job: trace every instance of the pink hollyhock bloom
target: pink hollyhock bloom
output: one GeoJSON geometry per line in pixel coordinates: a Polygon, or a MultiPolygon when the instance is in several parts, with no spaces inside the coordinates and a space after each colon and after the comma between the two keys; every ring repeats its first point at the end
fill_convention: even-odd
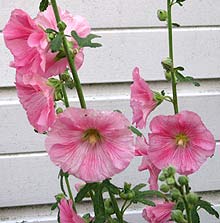
{"type": "Polygon", "coordinates": [[[14,56],[14,61],[11,65],[16,68],[18,72],[29,74],[36,73],[40,74],[44,71],[46,62],[46,49],[48,44],[46,39],[47,39],[45,32],[39,27],[35,23],[30,17],[27,13],[20,9],[16,9],[12,11],[10,19],[6,25],[3,31],[4,38],[6,45],[14,56]]]}
{"type": "MultiPolygon", "coordinates": [[[[66,35],[71,35],[71,30],[75,30],[80,37],[86,37],[90,32],[91,31],[90,26],[86,19],[83,17],[78,15],[72,16],[68,11],[64,10],[61,10],[59,7],[59,12],[61,20],[67,25],[66,29],[64,31],[66,35]]],[[[57,25],[52,6],[49,6],[44,12],[40,12],[37,16],[35,20],[37,24],[38,24],[45,29],[50,28],[58,31],[57,25]]],[[[84,58],[83,50],[81,49],[77,54],[75,57],[75,65],[78,70],[81,66],[83,62],[84,58]]],[[[64,71],[66,67],[68,64],[68,62],[66,58],[64,58],[60,60],[61,66],[65,68],[62,72],[64,71]]],[[[74,38],[69,38],[69,41],[72,41],[74,44],[73,48],[77,48],[78,46],[74,40],[72,39],[74,38]]],[[[55,66],[54,67],[54,62],[51,67],[51,64],[49,70],[54,69],[59,69],[59,65],[55,66]]]]}
{"type": "Polygon", "coordinates": [[[141,171],[145,170],[149,170],[150,176],[148,182],[150,185],[150,190],[158,190],[158,176],[161,171],[161,170],[156,167],[151,161],[148,155],[149,146],[144,137],[137,137],[136,140],[135,151],[135,155],[139,156],[143,156],[141,165],[139,166],[138,170],[141,171]]]}
{"type": "Polygon", "coordinates": [[[150,223],[161,223],[174,222],[169,220],[171,220],[171,212],[175,205],[175,203],[171,202],[165,202],[163,203],[157,203],[156,206],[152,207],[153,206],[148,206],[144,209],[142,214],[143,218],[149,222],[150,223]]]}
{"type": "Polygon", "coordinates": [[[131,132],[128,128],[129,122],[122,114],[117,112],[100,111],[89,109],[69,108],[59,115],[46,138],[46,148],[51,159],[54,163],[60,167],[63,171],[73,175],[87,182],[94,182],[103,180],[109,178],[125,169],[129,164],[134,155],[133,137],[131,132]]]}
{"type": "Polygon", "coordinates": [[[134,83],[131,86],[131,96],[130,105],[133,111],[133,115],[132,124],[136,123],[136,127],[142,129],[146,126],[146,122],[147,118],[152,110],[157,106],[157,102],[154,100],[154,96],[147,83],[140,77],[139,72],[139,68],[136,67],[133,71],[133,79],[134,83]]]}
{"type": "Polygon", "coordinates": [[[54,93],[54,89],[51,87],[47,85],[47,80],[39,76],[35,76],[28,78],[18,73],[16,75],[16,87],[18,96],[23,107],[26,110],[29,121],[34,128],[39,132],[42,133],[48,130],[48,128],[52,125],[55,120],[54,97],[53,98],[54,93]]]}
{"type": "Polygon", "coordinates": [[[198,170],[202,164],[206,161],[206,159],[214,154],[215,148],[215,140],[213,136],[210,131],[206,128],[201,119],[196,113],[189,111],[183,111],[180,113],[175,115],[169,116],[162,116],[164,115],[157,116],[151,121],[150,126],[152,133],[149,134],[149,148],[148,153],[150,158],[153,163],[157,168],[162,169],[170,165],[174,166],[178,173],[186,175],[190,174],[198,170]]]}
{"type": "MultiPolygon", "coordinates": [[[[49,42],[46,34],[44,29],[51,28],[57,30],[56,21],[54,16],[53,11],[50,5],[47,10],[41,13],[39,13],[36,19],[32,19],[27,13],[19,9],[14,10],[11,15],[10,19],[3,31],[5,41],[6,45],[14,56],[14,62],[11,63],[11,66],[15,67],[19,73],[30,74],[37,74],[43,76],[47,78],[51,76],[59,74],[65,71],[68,64],[67,59],[65,58],[59,60],[58,61],[56,57],[57,53],[52,53],[49,46],[49,42]]],[[[61,18],[68,26],[64,33],[70,35],[71,30],[75,30],[80,37],[84,37],[88,35],[90,31],[90,27],[87,21],[83,17],[79,16],[73,16],[66,11],[59,10],[60,12],[61,18]]],[[[79,69],[83,62],[84,55],[83,55],[82,48],[75,57],[75,64],[77,69],[79,69]]],[[[77,45],[74,41],[72,37],[68,39],[73,42],[73,48],[77,47],[77,45]]]]}
{"type": "Polygon", "coordinates": [[[73,203],[72,200],[67,201],[64,197],[60,202],[58,206],[59,206],[60,214],[60,223],[85,223],[85,221],[78,215],[76,213],[73,209],[72,207],[73,203]]]}

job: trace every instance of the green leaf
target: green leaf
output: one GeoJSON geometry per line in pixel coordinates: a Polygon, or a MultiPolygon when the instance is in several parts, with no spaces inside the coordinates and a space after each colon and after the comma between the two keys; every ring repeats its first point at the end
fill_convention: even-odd
{"type": "Polygon", "coordinates": [[[51,207],[52,212],[54,210],[58,207],[58,203],[56,203],[58,202],[54,203],[51,207]]]}
{"type": "Polygon", "coordinates": [[[86,47],[97,48],[95,47],[99,47],[103,46],[99,43],[93,43],[91,42],[94,38],[98,38],[102,37],[94,34],[89,34],[87,37],[83,38],[79,37],[77,33],[75,32],[77,31],[72,31],[71,33],[72,37],[76,40],[80,48],[86,47]]]}
{"type": "Polygon", "coordinates": [[[119,194],[120,190],[120,189],[109,181],[109,179],[105,180],[104,180],[102,184],[103,184],[103,186],[107,188],[107,190],[114,194],[119,194]]]}
{"type": "Polygon", "coordinates": [[[47,33],[57,33],[55,34],[59,33],[55,30],[50,28],[48,28],[44,31],[47,33]]]}
{"type": "Polygon", "coordinates": [[[215,217],[219,219],[219,213],[213,208],[211,203],[208,202],[203,200],[199,200],[197,204],[197,205],[205,210],[210,214],[215,216],[215,217]]]}
{"type": "Polygon", "coordinates": [[[52,52],[56,52],[60,50],[61,49],[63,36],[62,34],[58,33],[55,38],[51,41],[50,46],[52,52]]]}
{"type": "Polygon", "coordinates": [[[39,9],[41,11],[45,11],[47,8],[49,4],[49,0],[43,0],[40,2],[39,9]]]}
{"type": "Polygon", "coordinates": [[[137,193],[141,193],[141,196],[150,197],[156,196],[156,197],[160,198],[164,198],[165,195],[159,191],[153,190],[149,190],[147,191],[140,191],[137,193]]]}
{"type": "Polygon", "coordinates": [[[180,27],[180,24],[176,23],[172,23],[173,27],[180,27]]]}
{"type": "Polygon", "coordinates": [[[153,201],[145,199],[146,198],[141,197],[137,197],[133,199],[134,204],[135,203],[139,203],[137,202],[150,206],[155,206],[155,203],[153,201]]]}
{"type": "Polygon", "coordinates": [[[184,74],[183,76],[180,72],[176,71],[175,74],[175,75],[177,79],[177,81],[182,82],[187,81],[184,76],[184,74]]]}
{"type": "Polygon", "coordinates": [[[129,129],[135,134],[140,137],[143,135],[138,129],[133,126],[129,126],[129,129]]]}
{"type": "Polygon", "coordinates": [[[76,204],[77,203],[83,200],[83,197],[84,199],[87,195],[87,193],[94,189],[95,189],[98,184],[96,183],[88,183],[82,188],[81,188],[77,195],[75,199],[76,204]]]}
{"type": "Polygon", "coordinates": [[[177,67],[173,69],[176,69],[174,70],[184,71],[184,67],[180,66],[177,67]]]}
{"type": "Polygon", "coordinates": [[[102,193],[103,185],[104,184],[101,184],[97,183],[95,189],[94,188],[95,194],[94,198],[93,196],[93,201],[95,216],[95,223],[104,223],[105,221],[105,209],[103,197],[102,193]]]}
{"type": "Polygon", "coordinates": [[[146,186],[147,185],[142,183],[140,184],[139,184],[132,188],[132,190],[136,191],[134,192],[138,191],[146,186]]]}
{"type": "Polygon", "coordinates": [[[197,208],[193,208],[191,211],[191,215],[193,223],[200,223],[200,218],[198,213],[196,209],[197,208]]]}

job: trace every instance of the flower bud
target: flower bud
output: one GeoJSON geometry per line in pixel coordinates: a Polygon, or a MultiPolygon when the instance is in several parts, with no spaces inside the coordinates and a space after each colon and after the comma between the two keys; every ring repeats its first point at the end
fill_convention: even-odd
{"type": "Polygon", "coordinates": [[[186,176],[180,176],[178,179],[179,184],[182,186],[189,184],[188,183],[188,177],[186,176]]]}
{"type": "Polygon", "coordinates": [[[111,199],[106,199],[104,202],[105,210],[107,215],[111,215],[114,214],[114,209],[112,208],[112,204],[111,199]]]}
{"type": "Polygon", "coordinates": [[[59,30],[60,31],[64,31],[65,30],[67,26],[63,21],[59,21],[57,25],[57,26],[59,30]]]}
{"type": "Polygon", "coordinates": [[[172,177],[170,177],[166,179],[166,183],[169,185],[174,185],[175,183],[175,179],[172,177]]]}
{"type": "Polygon", "coordinates": [[[164,184],[163,183],[160,187],[160,189],[162,192],[167,193],[169,190],[170,189],[168,185],[164,184]]]}
{"type": "Polygon", "coordinates": [[[163,67],[166,71],[171,71],[173,67],[173,62],[171,58],[167,57],[168,58],[163,59],[161,63],[163,67]]]}
{"type": "Polygon", "coordinates": [[[198,195],[192,192],[191,191],[188,195],[187,193],[187,199],[189,203],[193,205],[197,203],[199,198],[198,195]]]}
{"type": "Polygon", "coordinates": [[[171,74],[171,72],[169,71],[165,71],[165,77],[167,81],[170,81],[172,79],[171,74]]]}
{"type": "Polygon", "coordinates": [[[160,173],[159,180],[161,181],[165,181],[166,179],[165,175],[162,173],[161,175],[160,173]]]}
{"type": "Polygon", "coordinates": [[[166,21],[167,17],[167,12],[168,11],[164,10],[159,9],[157,12],[157,16],[160,21],[166,21]]]}
{"type": "Polygon", "coordinates": [[[174,167],[170,166],[170,168],[169,166],[167,170],[169,175],[170,176],[174,176],[176,172],[176,169],[174,167]]]}
{"type": "Polygon", "coordinates": [[[173,190],[172,188],[171,195],[172,199],[177,200],[178,200],[181,195],[180,191],[178,189],[174,188],[173,190]]]}
{"type": "Polygon", "coordinates": [[[60,107],[59,106],[56,110],[56,114],[59,114],[63,112],[63,109],[60,107]]]}
{"type": "Polygon", "coordinates": [[[187,220],[185,219],[181,210],[173,210],[171,216],[172,220],[173,220],[178,223],[187,223],[187,220]]]}

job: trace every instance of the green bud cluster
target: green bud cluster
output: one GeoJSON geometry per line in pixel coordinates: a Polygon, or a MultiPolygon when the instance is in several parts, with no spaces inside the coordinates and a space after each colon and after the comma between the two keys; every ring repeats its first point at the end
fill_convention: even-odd
{"type": "Polygon", "coordinates": [[[135,196],[135,191],[131,190],[131,184],[129,184],[126,182],[124,183],[124,187],[123,189],[120,193],[119,195],[121,199],[122,198],[124,200],[130,200],[134,198],[135,196]]]}

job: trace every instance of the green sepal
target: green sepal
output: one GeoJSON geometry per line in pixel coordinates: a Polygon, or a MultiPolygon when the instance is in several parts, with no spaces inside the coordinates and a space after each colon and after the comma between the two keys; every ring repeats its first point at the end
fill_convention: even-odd
{"type": "Polygon", "coordinates": [[[39,9],[41,12],[46,10],[49,5],[49,0],[43,0],[40,2],[39,9]]]}
{"type": "Polygon", "coordinates": [[[61,48],[62,47],[63,35],[61,33],[57,33],[57,34],[54,39],[50,42],[50,47],[52,52],[58,52],[61,48]]]}
{"type": "Polygon", "coordinates": [[[102,37],[94,34],[89,34],[87,37],[83,38],[79,37],[76,31],[73,30],[71,33],[72,37],[75,39],[78,44],[80,48],[86,47],[97,48],[95,47],[99,47],[103,46],[99,43],[93,43],[91,42],[94,38],[98,38],[102,37]]]}
{"type": "Polygon", "coordinates": [[[143,134],[136,128],[133,126],[129,126],[128,128],[136,135],[140,137],[142,137],[143,134]]]}

